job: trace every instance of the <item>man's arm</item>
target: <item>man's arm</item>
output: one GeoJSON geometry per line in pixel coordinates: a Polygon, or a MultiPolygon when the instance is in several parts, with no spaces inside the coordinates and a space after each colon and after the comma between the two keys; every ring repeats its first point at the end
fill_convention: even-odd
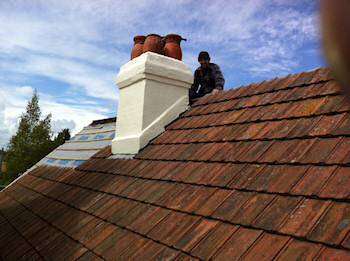
{"type": "Polygon", "coordinates": [[[221,71],[218,65],[214,64],[213,65],[213,77],[215,81],[215,89],[222,92],[225,81],[225,80],[221,71]]]}
{"type": "Polygon", "coordinates": [[[194,82],[191,87],[189,91],[189,95],[190,99],[196,97],[196,93],[198,89],[199,85],[199,74],[198,70],[196,70],[194,76],[194,82]]]}

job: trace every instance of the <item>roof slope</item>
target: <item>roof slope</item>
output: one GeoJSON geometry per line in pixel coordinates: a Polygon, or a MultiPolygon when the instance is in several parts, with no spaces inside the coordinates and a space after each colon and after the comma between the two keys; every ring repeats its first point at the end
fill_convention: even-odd
{"type": "Polygon", "coordinates": [[[78,133],[68,141],[61,145],[43,158],[35,165],[46,165],[62,167],[72,168],[76,167],[95,154],[103,148],[111,144],[111,142],[115,135],[115,127],[116,117],[100,120],[94,121],[89,125],[83,128],[83,130],[78,133]]]}
{"type": "Polygon", "coordinates": [[[4,259],[26,258],[95,260],[99,259],[138,260],[210,260],[235,260],[240,258],[244,260],[301,260],[310,259],[327,260],[331,259],[350,260],[350,104],[341,94],[336,82],[332,80],[328,69],[320,68],[315,70],[225,91],[217,95],[203,97],[188,111],[167,127],[166,131],[155,139],[133,159],[109,159],[110,147],[105,148],[75,169],[70,170],[46,166],[40,166],[8,188],[0,193],[0,230],[6,232],[0,234],[0,252],[4,259]]]}

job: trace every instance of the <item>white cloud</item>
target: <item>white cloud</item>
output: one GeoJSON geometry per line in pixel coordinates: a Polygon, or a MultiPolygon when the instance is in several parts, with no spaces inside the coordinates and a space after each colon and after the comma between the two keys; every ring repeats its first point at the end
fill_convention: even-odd
{"type": "MultiPolygon", "coordinates": [[[[85,126],[91,123],[93,120],[106,118],[109,112],[108,108],[102,107],[97,105],[92,101],[90,105],[86,100],[86,104],[79,104],[79,100],[73,104],[68,105],[54,101],[54,97],[46,94],[39,93],[39,105],[42,112],[42,116],[45,116],[50,113],[52,114],[52,129],[56,134],[64,128],[69,128],[72,135],[80,131],[85,126]]],[[[0,148],[6,148],[9,139],[16,132],[21,114],[25,112],[26,105],[31,98],[33,93],[33,88],[29,86],[19,87],[7,86],[3,86],[0,90],[0,148]]]]}
{"type": "MultiPolygon", "coordinates": [[[[226,74],[234,74],[238,71],[240,75],[257,76],[267,78],[288,73],[298,67],[303,54],[314,52],[318,31],[317,27],[318,21],[315,6],[317,1],[301,0],[250,0],[214,1],[204,0],[199,2],[188,0],[151,0],[147,1],[131,0],[126,1],[118,0],[62,0],[58,1],[50,0],[5,0],[0,2],[0,118],[0,137],[7,137],[14,132],[17,121],[31,95],[33,88],[37,88],[40,94],[40,103],[44,113],[52,112],[54,125],[75,126],[76,131],[95,119],[99,119],[116,112],[118,93],[115,78],[120,66],[129,60],[133,36],[137,35],[178,33],[189,40],[182,42],[183,59],[193,70],[198,66],[197,57],[199,51],[208,50],[214,62],[218,63],[226,74]],[[48,79],[52,82],[59,81],[64,88],[53,91],[48,87],[35,86],[38,77],[48,79]],[[305,43],[310,43],[310,49],[305,49],[305,43]]],[[[226,85],[233,87],[228,80],[226,85]]],[[[1,138],[0,144],[7,138],[1,138]]]]}
{"type": "Polygon", "coordinates": [[[81,63],[62,58],[49,57],[42,55],[32,55],[28,54],[21,62],[3,61],[3,68],[12,68],[12,72],[24,74],[37,75],[48,77],[52,79],[68,83],[76,88],[84,88],[86,95],[93,97],[111,99],[117,99],[117,87],[114,82],[116,72],[97,68],[81,63]]]}
{"type": "Polygon", "coordinates": [[[15,93],[22,96],[29,97],[33,95],[33,93],[34,89],[30,86],[24,86],[20,87],[15,87],[14,90],[15,93]]]}

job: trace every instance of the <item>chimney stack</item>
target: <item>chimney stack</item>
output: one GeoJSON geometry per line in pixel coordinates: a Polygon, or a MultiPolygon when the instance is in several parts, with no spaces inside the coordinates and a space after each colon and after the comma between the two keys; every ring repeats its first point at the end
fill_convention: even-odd
{"type": "Polygon", "coordinates": [[[178,117],[181,113],[187,109],[188,103],[188,91],[193,81],[193,75],[189,66],[178,60],[151,52],[146,52],[122,66],[116,80],[119,90],[119,97],[116,130],[116,135],[112,142],[112,154],[136,154],[141,149],[147,145],[149,141],[157,136],[164,131],[166,126],[178,117]]]}

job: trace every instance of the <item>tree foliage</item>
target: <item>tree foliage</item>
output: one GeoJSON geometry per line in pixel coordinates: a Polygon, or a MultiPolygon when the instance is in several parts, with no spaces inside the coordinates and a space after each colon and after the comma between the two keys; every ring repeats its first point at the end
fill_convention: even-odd
{"type": "Polygon", "coordinates": [[[63,129],[54,140],[52,140],[53,134],[51,130],[51,114],[49,114],[41,120],[41,111],[39,105],[39,97],[35,89],[32,99],[27,103],[26,112],[22,114],[16,134],[11,137],[7,150],[7,159],[6,172],[2,174],[1,183],[6,185],[19,175],[31,167],[51,151],[61,144],[66,140],[70,138],[70,134],[68,129],[63,129]]]}

